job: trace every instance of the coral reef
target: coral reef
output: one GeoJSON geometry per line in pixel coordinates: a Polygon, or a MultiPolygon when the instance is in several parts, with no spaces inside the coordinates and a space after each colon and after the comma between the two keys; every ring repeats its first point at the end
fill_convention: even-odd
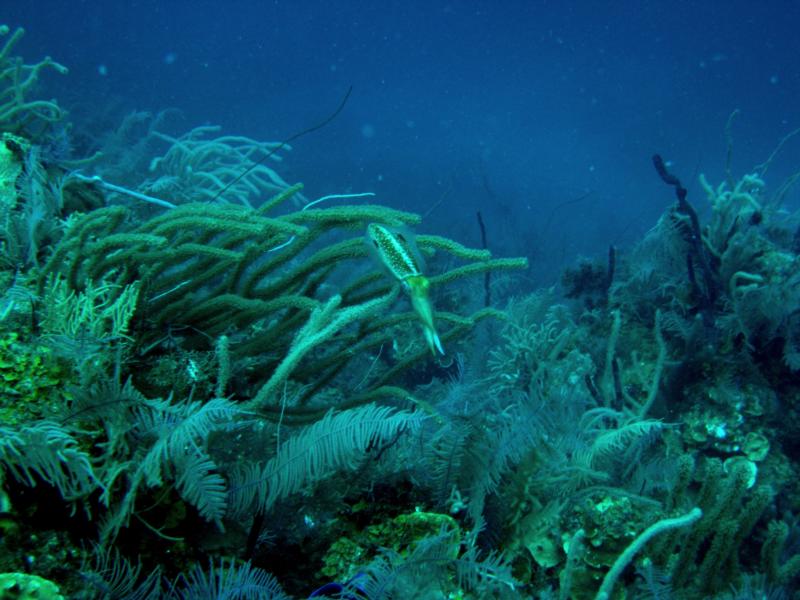
{"type": "Polygon", "coordinates": [[[800,351],[797,219],[778,210],[796,176],[769,194],[767,168],[778,154],[739,179],[713,185],[701,177],[709,217],[659,156],[653,165],[678,198],[636,247],[566,269],[560,286],[519,295],[512,276],[527,264],[426,232],[424,218],[350,193],[308,201],[300,184],[288,185],[279,168],[288,146],[222,134],[208,125],[175,135],[164,133],[165,115],[130,114],[77,157],[52,151],[65,113],[56,101],[36,99],[36,82],[45,70],[67,71],[49,58],[32,66],[12,54],[21,33],[0,29],[8,39],[0,52],[0,382],[0,566],[0,593],[23,597],[32,581],[53,598],[305,597],[406,598],[511,598],[722,597],[732,589],[792,591],[800,571],[797,547],[800,351]],[[382,233],[384,255],[416,246],[421,254],[388,276],[370,258],[364,232],[382,233]],[[402,293],[424,284],[425,310],[402,293]],[[503,290],[487,273],[507,272],[503,290]]]}

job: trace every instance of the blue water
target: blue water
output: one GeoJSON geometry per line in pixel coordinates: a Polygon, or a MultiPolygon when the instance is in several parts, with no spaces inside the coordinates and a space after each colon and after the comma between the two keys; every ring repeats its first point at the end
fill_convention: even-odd
{"type": "MultiPolygon", "coordinates": [[[[667,2],[390,2],[184,1],[18,1],[4,3],[2,21],[28,30],[16,51],[31,61],[47,54],[71,68],[68,77],[46,76],[49,91],[78,118],[113,107],[153,111],[171,107],[180,109],[186,130],[203,123],[222,125],[225,132],[278,141],[326,117],[352,84],[354,90],[343,113],[328,127],[297,141],[281,173],[290,181],[304,181],[310,198],[345,191],[375,191],[381,203],[425,213],[434,206],[422,229],[445,232],[463,242],[478,244],[477,209],[484,213],[490,246],[502,254],[527,254],[538,285],[555,277],[554,264],[604,252],[609,243],[625,248],[649,228],[674,197],[656,178],[649,157],[662,152],[702,209],[696,176],[703,171],[717,182],[725,171],[725,122],[734,108],[742,110],[734,125],[734,173],[740,174],[766,158],[782,136],[800,125],[797,25],[800,21],[800,3],[791,1],[667,2]]],[[[800,150],[796,141],[774,165],[771,182],[782,181],[800,150]]]]}

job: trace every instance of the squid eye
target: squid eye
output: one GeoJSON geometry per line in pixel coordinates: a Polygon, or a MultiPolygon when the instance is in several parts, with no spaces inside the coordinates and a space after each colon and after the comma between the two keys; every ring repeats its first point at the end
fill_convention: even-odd
{"type": "Polygon", "coordinates": [[[403,242],[406,242],[406,240],[404,236],[402,234],[398,233],[396,235],[399,240],[403,242]]]}
{"type": "Polygon", "coordinates": [[[379,249],[380,247],[376,240],[373,239],[372,242],[376,249],[379,249]]]}

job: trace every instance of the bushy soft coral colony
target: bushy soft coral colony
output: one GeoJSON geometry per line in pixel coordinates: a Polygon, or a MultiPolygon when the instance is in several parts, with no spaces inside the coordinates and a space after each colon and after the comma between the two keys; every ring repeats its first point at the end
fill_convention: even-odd
{"type": "Polygon", "coordinates": [[[0,52],[0,243],[0,390],[0,597],[102,598],[290,597],[409,598],[510,598],[737,597],[734,589],[779,594],[796,588],[800,557],[791,546],[800,499],[796,464],[800,354],[797,220],[778,211],[796,176],[768,197],[764,175],[773,157],[740,180],[713,186],[701,177],[711,214],[702,220],[680,181],[657,156],[654,165],[679,198],[635,249],[565,271],[564,289],[551,288],[509,300],[504,311],[487,304],[504,289],[519,293],[513,282],[494,287],[485,273],[525,268],[525,259],[498,257],[428,233],[420,216],[343,195],[311,203],[272,167],[283,147],[200,127],[182,135],[165,134],[164,116],[129,115],[115,132],[84,132],[98,141],[76,157],[59,150],[67,115],[55,101],[37,99],[37,83],[48,70],[66,75],[66,69],[49,58],[30,66],[12,53],[23,32],[2,28],[5,44],[0,52]],[[391,278],[368,259],[368,243],[376,244],[391,278]]]}

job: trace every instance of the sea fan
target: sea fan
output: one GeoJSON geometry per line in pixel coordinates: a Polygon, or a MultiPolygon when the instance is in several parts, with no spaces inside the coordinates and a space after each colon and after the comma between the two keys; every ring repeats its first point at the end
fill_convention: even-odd
{"type": "Polygon", "coordinates": [[[386,548],[365,570],[365,577],[358,578],[351,583],[348,591],[359,597],[365,597],[369,600],[388,600],[404,598],[439,597],[443,591],[453,584],[453,575],[458,586],[475,592],[477,597],[498,597],[499,591],[514,591],[516,584],[510,567],[500,555],[491,554],[481,559],[475,547],[471,544],[467,551],[460,556],[455,555],[458,549],[454,547],[452,532],[442,531],[438,535],[430,536],[419,541],[406,557],[386,548]]]}
{"type": "Polygon", "coordinates": [[[42,480],[56,488],[65,499],[72,500],[84,497],[97,488],[98,482],[90,457],[80,446],[78,442],[67,429],[52,421],[42,420],[25,426],[24,428],[0,427],[0,465],[4,466],[16,479],[31,486],[42,480]]]}
{"type": "Polygon", "coordinates": [[[415,413],[370,404],[365,406],[340,412],[329,411],[323,418],[283,443],[275,456],[262,465],[255,464],[241,470],[233,476],[230,492],[231,511],[241,515],[255,505],[261,510],[267,511],[278,501],[310,485],[323,480],[339,470],[353,469],[360,464],[367,450],[383,442],[388,442],[395,439],[404,432],[416,430],[421,422],[421,417],[415,413]]]}
{"type": "Polygon", "coordinates": [[[161,581],[162,577],[160,567],[150,572],[143,580],[140,576],[142,569],[141,563],[134,564],[120,554],[116,548],[104,550],[95,544],[92,562],[84,561],[79,572],[80,576],[103,598],[110,598],[124,600],[158,600],[162,598],[161,581]]]}
{"type": "Polygon", "coordinates": [[[197,564],[187,576],[180,576],[169,597],[176,600],[290,600],[289,596],[285,594],[275,578],[267,572],[253,566],[249,563],[238,564],[232,558],[228,564],[223,557],[217,567],[211,560],[207,570],[197,564]]]}

